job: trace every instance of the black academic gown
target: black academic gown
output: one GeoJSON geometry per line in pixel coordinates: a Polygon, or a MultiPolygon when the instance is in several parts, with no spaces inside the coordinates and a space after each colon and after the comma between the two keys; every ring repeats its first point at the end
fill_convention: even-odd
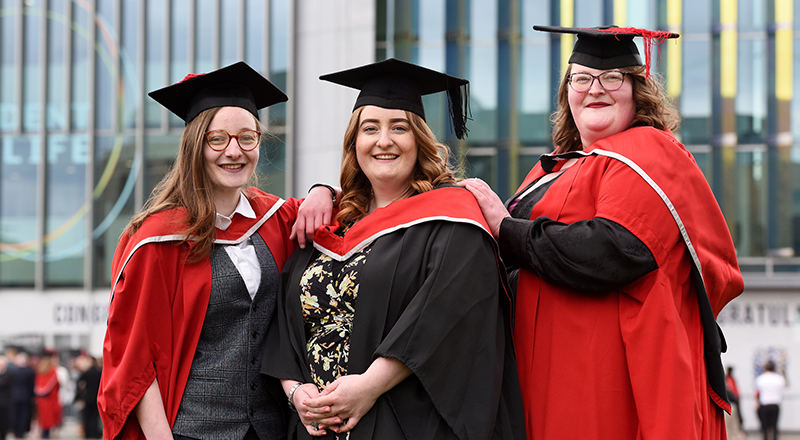
{"type": "MultiPolygon", "coordinates": [[[[359,291],[350,343],[348,374],[362,374],[376,357],[396,358],[413,371],[412,375],[380,397],[351,433],[350,439],[524,439],[524,422],[517,374],[510,334],[510,304],[494,243],[474,198],[461,187],[445,187],[414,196],[377,210],[358,222],[342,238],[333,234],[338,225],[320,229],[315,237],[315,247],[296,251],[283,269],[284,294],[278,298],[278,318],[273,320],[265,350],[262,373],[280,378],[311,382],[306,350],[306,338],[299,298],[300,277],[308,265],[321,252],[344,261],[364,246],[371,245],[372,249],[359,277],[359,291]]],[[[289,438],[311,439],[296,414],[291,414],[289,438]]]]}

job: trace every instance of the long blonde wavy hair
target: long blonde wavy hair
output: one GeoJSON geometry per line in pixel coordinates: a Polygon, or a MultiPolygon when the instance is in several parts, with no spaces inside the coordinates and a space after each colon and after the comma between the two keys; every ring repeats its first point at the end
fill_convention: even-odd
{"type": "MultiPolygon", "coordinates": [[[[411,188],[418,193],[429,191],[441,184],[454,184],[460,171],[452,167],[450,163],[451,152],[449,147],[439,142],[423,118],[409,111],[405,111],[411,130],[414,135],[418,148],[417,161],[412,177],[411,188]]],[[[358,164],[355,147],[361,114],[364,107],[360,107],[353,112],[344,136],[340,183],[342,194],[337,221],[341,224],[358,220],[368,214],[372,197],[372,185],[358,164]]]]}
{"type": "MultiPolygon", "coordinates": [[[[652,74],[647,79],[645,66],[627,66],[618,70],[629,73],[626,77],[626,81],[632,79],[633,98],[636,108],[636,112],[631,127],[650,126],[663,130],[668,129],[674,132],[678,130],[681,120],[679,113],[673,103],[663,92],[663,83],[661,77],[656,74],[652,74]]],[[[557,109],[550,117],[553,127],[552,139],[557,153],[579,150],[583,148],[578,130],[569,107],[568,97],[569,89],[567,78],[573,68],[573,64],[569,64],[566,75],[562,79],[558,93],[558,104],[557,109]]]]}

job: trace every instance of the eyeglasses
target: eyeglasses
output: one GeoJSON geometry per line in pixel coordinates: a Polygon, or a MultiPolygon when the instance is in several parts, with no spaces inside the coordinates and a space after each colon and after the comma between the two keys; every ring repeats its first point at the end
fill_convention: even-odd
{"type": "Polygon", "coordinates": [[[571,88],[577,92],[585,92],[591,88],[595,79],[597,79],[600,85],[607,91],[614,91],[620,89],[623,83],[625,76],[630,73],[619,71],[607,71],[597,75],[592,75],[588,73],[573,73],[566,76],[568,82],[571,88]]]}
{"type": "Polygon", "coordinates": [[[251,130],[246,130],[241,132],[236,135],[232,135],[223,130],[216,130],[205,133],[206,140],[210,148],[215,151],[224,151],[228,146],[232,138],[235,138],[241,150],[246,151],[250,151],[254,149],[259,145],[260,137],[260,132],[251,130]]]}

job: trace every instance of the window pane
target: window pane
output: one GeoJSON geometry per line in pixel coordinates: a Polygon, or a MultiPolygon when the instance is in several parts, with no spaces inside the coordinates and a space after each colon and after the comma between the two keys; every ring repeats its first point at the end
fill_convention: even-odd
{"type": "Polygon", "coordinates": [[[766,249],[766,218],[767,212],[766,199],[766,160],[764,148],[757,148],[750,151],[741,151],[737,153],[736,176],[736,222],[733,234],[739,256],[764,256],[766,249]]]}
{"type": "Polygon", "coordinates": [[[603,11],[603,1],[591,0],[575,0],[574,25],[580,27],[593,27],[605,24],[606,23],[602,23],[603,11]]]}
{"type": "Polygon", "coordinates": [[[534,147],[530,147],[528,148],[524,148],[520,153],[518,161],[518,172],[520,177],[519,182],[512,182],[513,187],[515,192],[516,190],[531,170],[538,162],[542,154],[547,154],[552,152],[552,148],[534,147]]]}
{"type": "Polygon", "coordinates": [[[0,244],[0,286],[33,286],[37,239],[37,220],[36,213],[37,197],[36,188],[37,165],[39,160],[39,138],[35,136],[1,137],[2,155],[0,162],[0,244]]]}
{"type": "Polygon", "coordinates": [[[444,0],[427,0],[418,2],[419,13],[418,16],[419,23],[417,27],[419,29],[418,42],[418,56],[416,62],[419,64],[438,71],[445,71],[445,38],[446,32],[445,11],[446,6],[444,0]]]}
{"type": "Polygon", "coordinates": [[[72,129],[80,131],[87,129],[89,114],[88,88],[90,84],[89,57],[94,55],[93,45],[88,41],[90,20],[83,4],[73,2],[72,45],[72,89],[71,118],[72,129]]]}
{"type": "Polygon", "coordinates": [[[41,120],[40,114],[41,106],[40,99],[42,91],[39,82],[41,72],[40,59],[40,37],[42,29],[42,13],[38,10],[34,13],[24,14],[24,28],[23,55],[24,59],[23,66],[23,131],[35,131],[40,128],[41,120]]]}
{"type": "Polygon", "coordinates": [[[49,6],[51,19],[47,21],[48,29],[48,59],[47,112],[47,130],[66,130],[67,108],[64,77],[66,78],[67,61],[64,56],[67,52],[65,33],[69,31],[65,21],[65,8],[70,4],[63,2],[51,2],[49,6]]]}
{"type": "Polygon", "coordinates": [[[96,31],[95,58],[96,72],[94,80],[95,94],[95,128],[100,129],[112,129],[117,110],[115,95],[117,91],[115,87],[118,76],[115,57],[118,52],[117,41],[113,40],[112,34],[108,28],[108,24],[113,23],[115,14],[114,6],[115,0],[98,0],[96,8],[99,19],[96,23],[96,31]]]}
{"type": "Polygon", "coordinates": [[[285,136],[281,135],[267,136],[263,138],[260,148],[260,155],[257,172],[258,172],[258,183],[257,187],[265,191],[282,197],[286,197],[286,155],[285,136]]]}
{"type": "MultiPolygon", "coordinates": [[[[165,24],[163,20],[163,2],[159,0],[147,0],[147,7],[145,45],[146,56],[145,73],[145,93],[161,88],[166,86],[164,79],[163,41],[165,24]]],[[[144,99],[146,127],[161,127],[162,106],[148,97],[144,99]]]]}
{"type": "Polygon", "coordinates": [[[556,92],[551,85],[554,81],[554,77],[559,73],[551,69],[545,69],[541,67],[551,65],[549,42],[547,38],[538,38],[526,41],[521,48],[520,75],[519,81],[520,83],[518,103],[519,118],[518,131],[520,142],[528,144],[551,144],[551,125],[548,117],[553,110],[551,102],[554,102],[556,92]]]}
{"type": "MultiPolygon", "coordinates": [[[[96,70],[94,83],[95,91],[95,128],[99,130],[111,130],[113,127],[113,120],[116,114],[116,109],[114,105],[116,89],[114,85],[116,81],[116,67],[112,64],[105,61],[103,53],[97,53],[96,70]]],[[[100,51],[104,50],[101,47],[100,51]]]]}
{"type": "Polygon", "coordinates": [[[263,66],[264,59],[263,58],[265,40],[268,29],[263,25],[266,16],[265,3],[261,0],[247,0],[245,8],[245,21],[246,31],[244,45],[245,43],[245,59],[247,63],[258,70],[263,66]]]}
{"type": "Polygon", "coordinates": [[[209,72],[217,68],[213,64],[213,45],[214,32],[216,28],[215,21],[220,19],[213,12],[217,11],[215,6],[216,0],[197,0],[195,12],[195,33],[194,37],[195,51],[195,64],[193,73],[209,72]]]}
{"type": "MultiPolygon", "coordinates": [[[[290,39],[288,32],[289,14],[289,5],[288,0],[274,0],[270,2],[270,24],[269,28],[270,36],[270,45],[269,49],[270,59],[268,79],[280,89],[286,92],[287,80],[287,73],[289,60],[288,55],[288,43],[290,39]]],[[[286,104],[283,103],[269,107],[268,111],[269,115],[269,123],[278,125],[285,126],[286,122],[286,104]]]]}
{"type": "Polygon", "coordinates": [[[738,5],[737,24],[739,32],[745,33],[748,32],[761,32],[765,30],[767,25],[766,15],[767,11],[767,7],[764,0],[738,0],[738,5]]]}
{"type": "MultiPolygon", "coordinates": [[[[627,2],[625,13],[627,17],[627,22],[625,25],[639,28],[652,29],[658,29],[658,25],[655,24],[655,20],[656,2],[661,3],[666,3],[662,0],[641,0],[634,2],[627,2]]],[[[640,52],[642,52],[641,39],[637,38],[635,40],[639,46],[640,52]]]]}
{"type": "Polygon", "coordinates": [[[142,165],[134,162],[135,143],[133,137],[97,137],[95,148],[94,175],[94,227],[93,234],[95,265],[95,284],[101,286],[110,285],[111,264],[118,238],[126,225],[134,214],[134,193],[136,178],[142,165]]]}
{"type": "Polygon", "coordinates": [[[711,0],[692,0],[691,7],[683,7],[683,29],[684,33],[681,38],[687,33],[704,32],[709,32],[709,27],[712,22],[711,11],[711,0]]]}
{"type": "Polygon", "coordinates": [[[52,287],[77,286],[83,285],[83,273],[84,251],[86,244],[87,213],[88,203],[85,197],[85,183],[86,169],[89,159],[87,155],[89,139],[86,135],[69,136],[65,135],[48,136],[47,147],[47,198],[45,236],[45,284],[52,287]]]}
{"type": "MultiPolygon", "coordinates": [[[[793,70],[794,78],[793,83],[794,87],[791,108],[791,114],[792,120],[791,124],[793,137],[796,142],[800,141],[800,36],[796,32],[793,42],[794,57],[793,70]]],[[[795,27],[800,23],[800,7],[795,7],[795,27]]],[[[795,199],[795,206],[800,207],[800,200],[795,199]]],[[[795,234],[795,237],[800,241],[800,235],[795,234]]],[[[2,125],[0,122],[0,130],[2,130],[2,125]]]]}
{"type": "Polygon", "coordinates": [[[683,140],[685,144],[696,143],[709,143],[711,131],[711,86],[710,44],[706,36],[701,36],[697,39],[684,41],[684,66],[683,89],[681,96],[680,112],[683,118],[682,131],[683,140]]]}
{"type": "Polygon", "coordinates": [[[472,154],[468,153],[464,171],[465,176],[479,178],[485,181],[493,188],[497,189],[497,158],[496,154],[472,154]]]}
{"type": "Polygon", "coordinates": [[[791,204],[792,208],[791,223],[791,229],[792,245],[795,256],[800,256],[800,146],[793,146],[791,152],[791,161],[790,165],[791,169],[790,173],[791,179],[791,204]]]}
{"type": "MultiPolygon", "coordinates": [[[[550,2],[543,0],[528,1],[519,0],[521,13],[520,26],[522,38],[519,50],[520,59],[519,64],[517,109],[518,113],[518,134],[521,144],[551,144],[551,131],[549,116],[553,109],[554,96],[557,92],[558,71],[544,66],[552,66],[550,47],[550,34],[533,30],[534,25],[543,23],[541,16],[550,16],[550,2]]],[[[520,169],[520,178],[526,175],[529,169],[520,169]]]]}
{"type": "Polygon", "coordinates": [[[713,164],[711,152],[709,147],[697,147],[687,146],[687,148],[694,158],[697,164],[703,173],[710,186],[712,184],[713,170],[713,164]]]}
{"type": "Polygon", "coordinates": [[[498,79],[497,67],[498,63],[497,44],[497,7],[496,0],[472,0],[470,12],[470,38],[467,51],[469,55],[467,61],[469,68],[467,77],[471,83],[479,86],[471,87],[470,92],[471,107],[473,118],[469,125],[470,131],[469,138],[470,142],[492,142],[497,139],[497,99],[498,91],[497,87],[498,79]]]}
{"type": "Polygon", "coordinates": [[[220,36],[220,66],[226,66],[242,59],[239,54],[239,38],[242,28],[240,2],[239,0],[222,0],[220,10],[220,21],[221,25],[220,36]]]}
{"type": "Polygon", "coordinates": [[[123,114],[123,129],[135,129],[137,105],[146,92],[139,89],[139,79],[142,75],[137,71],[136,58],[139,45],[138,33],[139,19],[139,2],[122,2],[122,14],[124,18],[121,22],[121,48],[120,53],[124,92],[118,98],[121,103],[121,110],[123,114]]]}
{"type": "Polygon", "coordinates": [[[183,79],[186,74],[193,72],[188,63],[189,35],[189,8],[188,2],[178,1],[172,2],[171,19],[171,59],[170,84],[175,83],[183,79]]]}
{"type": "MultiPolygon", "coordinates": [[[[0,14],[0,132],[15,130],[19,122],[19,114],[15,104],[15,92],[18,88],[14,56],[18,46],[14,37],[16,32],[15,17],[17,13],[0,14]]],[[[14,11],[14,0],[0,0],[0,4],[4,11],[14,11]]]]}
{"type": "Polygon", "coordinates": [[[752,144],[764,142],[767,128],[767,70],[765,33],[743,35],[739,42],[738,53],[738,90],[735,102],[737,120],[736,124],[739,144],[752,144]]]}
{"type": "Polygon", "coordinates": [[[149,196],[156,184],[160,181],[173,165],[179,148],[180,135],[170,135],[168,136],[148,136],[145,140],[145,153],[144,184],[145,199],[149,196]]]}

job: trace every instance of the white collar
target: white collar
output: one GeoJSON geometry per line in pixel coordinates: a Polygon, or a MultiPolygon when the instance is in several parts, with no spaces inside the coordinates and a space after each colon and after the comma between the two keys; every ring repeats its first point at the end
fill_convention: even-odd
{"type": "Polygon", "coordinates": [[[240,193],[240,200],[230,217],[217,213],[216,216],[215,227],[222,230],[226,230],[231,224],[233,216],[237,213],[247,218],[255,219],[256,215],[251,205],[243,193],[240,193]]]}

